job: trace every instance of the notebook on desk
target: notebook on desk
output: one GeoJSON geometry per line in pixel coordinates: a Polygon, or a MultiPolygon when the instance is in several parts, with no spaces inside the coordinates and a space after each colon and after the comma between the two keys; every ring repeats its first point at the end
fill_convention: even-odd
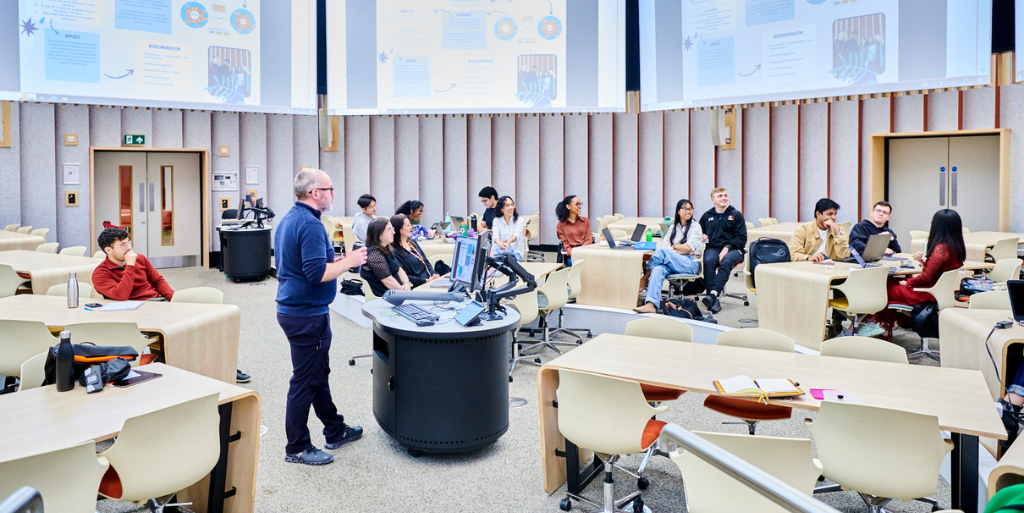
{"type": "Polygon", "coordinates": [[[714,381],[714,385],[719,394],[727,396],[744,397],[757,397],[764,398],[798,396],[805,393],[789,379],[771,378],[754,380],[744,374],[730,378],[714,381]]]}

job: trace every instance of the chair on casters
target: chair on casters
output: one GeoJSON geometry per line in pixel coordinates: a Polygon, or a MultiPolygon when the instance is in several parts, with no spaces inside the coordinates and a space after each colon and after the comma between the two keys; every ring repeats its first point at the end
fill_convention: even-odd
{"type": "Polygon", "coordinates": [[[651,407],[644,397],[639,383],[622,379],[564,369],[558,369],[559,382],[556,394],[558,404],[557,413],[559,431],[567,439],[582,449],[590,450],[600,455],[604,463],[603,504],[569,493],[560,503],[560,510],[570,511],[573,499],[603,510],[601,512],[630,513],[621,509],[626,503],[633,502],[633,512],[644,510],[640,490],[615,500],[613,471],[620,455],[642,452],[655,443],[665,423],[651,418],[655,415],[668,410],[667,406],[651,407]]]}
{"type": "Polygon", "coordinates": [[[823,341],[820,347],[820,355],[855,359],[887,362],[894,363],[909,364],[905,350],[899,346],[879,339],[857,336],[843,336],[823,341]]]}
{"type": "Polygon", "coordinates": [[[529,246],[535,242],[539,237],[540,229],[540,213],[535,213],[528,218],[524,232],[527,251],[526,260],[530,262],[544,262],[544,256],[543,251],[535,250],[530,250],[529,246]]]}
{"type": "Polygon", "coordinates": [[[885,512],[884,505],[895,498],[907,501],[918,500],[932,505],[932,511],[939,511],[937,501],[927,496],[935,493],[943,458],[953,449],[953,442],[942,437],[937,417],[844,402],[824,401],[815,420],[806,419],[805,423],[816,445],[818,457],[824,468],[823,476],[836,484],[816,488],[815,494],[841,491],[847,489],[856,491],[873,513],[885,512]]]}
{"type": "MultiPolygon", "coordinates": [[[[568,294],[568,302],[574,303],[582,288],[581,274],[585,260],[577,260],[571,268],[567,278],[568,294]]],[[[551,334],[560,333],[566,333],[577,337],[582,340],[582,337],[575,332],[585,332],[588,338],[592,337],[592,331],[587,328],[563,328],[563,309],[559,308],[558,327],[551,334]]]]}
{"type": "MultiPolygon", "coordinates": [[[[704,407],[725,415],[741,419],[744,422],[723,422],[723,424],[747,424],[749,435],[754,435],[758,423],[762,421],[783,420],[791,417],[791,407],[770,404],[762,404],[756,401],[710,394],[703,403],[704,407]]],[[[719,333],[716,341],[717,345],[786,352],[792,353],[794,349],[794,342],[789,337],[769,330],[757,328],[742,328],[719,333]]]]}
{"type": "Polygon", "coordinates": [[[93,254],[93,258],[96,259],[106,259],[106,255],[104,251],[100,250],[98,250],[93,254]]]}
{"type": "MultiPolygon", "coordinates": [[[[561,345],[568,346],[575,346],[582,343],[582,338],[571,331],[564,331],[578,340],[574,343],[551,341],[551,329],[549,325],[549,316],[553,311],[561,309],[568,302],[568,288],[567,281],[571,268],[564,268],[548,275],[546,280],[542,287],[536,289],[538,296],[538,307],[540,318],[540,326],[537,330],[543,330],[543,338],[538,342],[522,349],[522,351],[529,351],[535,348],[547,347],[561,355],[562,351],[555,347],[561,345]]],[[[534,329],[529,331],[533,333],[534,329]]]]}
{"type": "Polygon", "coordinates": [[[666,275],[665,280],[668,284],[668,298],[670,299],[677,296],[673,293],[678,289],[679,296],[683,296],[682,291],[686,283],[694,281],[701,278],[703,275],[703,258],[696,258],[698,264],[698,268],[695,274],[679,273],[675,273],[666,275]]]}
{"type": "Polygon", "coordinates": [[[96,510],[97,494],[102,478],[110,466],[105,458],[97,458],[94,441],[90,440],[56,450],[40,453],[9,461],[0,464],[0,497],[6,498],[23,486],[30,486],[39,492],[45,503],[45,511],[72,513],[92,513],[96,510]]]}
{"type": "Polygon", "coordinates": [[[888,267],[881,266],[866,268],[852,268],[845,282],[831,287],[835,297],[829,301],[829,306],[852,321],[849,332],[843,332],[851,335],[856,333],[862,320],[865,316],[874,314],[886,308],[887,300],[886,284],[888,279],[888,267]]]}
{"type": "MultiPolygon", "coordinates": [[[[363,281],[362,286],[362,290],[364,294],[364,304],[374,300],[378,300],[381,298],[375,295],[373,291],[366,281],[363,281]]],[[[354,366],[356,363],[355,359],[364,358],[368,358],[373,356],[373,351],[370,352],[351,356],[348,362],[350,366],[354,366]]]]}
{"type": "Polygon", "coordinates": [[[753,222],[746,221],[745,224],[747,230],[755,229],[756,227],[753,222]]]}
{"type": "Polygon", "coordinates": [[[598,224],[599,232],[603,231],[608,226],[608,222],[607,218],[603,217],[598,217],[597,220],[598,224]]]}
{"type": "Polygon", "coordinates": [[[927,239],[929,235],[929,231],[919,230],[910,230],[911,240],[920,240],[927,239]]]}
{"type": "MultiPolygon", "coordinates": [[[[954,295],[960,286],[960,269],[953,269],[942,274],[933,287],[927,288],[914,288],[915,291],[930,293],[936,301],[937,305],[940,312],[946,308],[956,306],[957,302],[954,295]]],[[[931,349],[929,345],[927,337],[922,337],[922,344],[921,349],[910,354],[907,356],[914,356],[920,354],[930,357],[936,360],[940,359],[940,351],[931,349]]],[[[913,306],[897,304],[891,304],[887,308],[908,314],[913,310],[913,306]]]]}
{"type": "Polygon", "coordinates": [[[110,468],[104,476],[99,491],[104,497],[120,501],[145,502],[151,511],[162,512],[166,507],[184,505],[162,503],[158,500],[172,500],[176,493],[200,481],[213,470],[221,454],[220,419],[218,408],[219,393],[215,393],[127,419],[114,444],[99,455],[110,462],[110,468]]]}
{"type": "Polygon", "coordinates": [[[509,378],[509,382],[513,381],[512,373],[516,365],[520,360],[539,365],[541,364],[540,358],[534,355],[521,356],[522,343],[518,338],[519,332],[523,325],[533,322],[539,315],[537,300],[537,291],[535,290],[528,293],[519,294],[505,304],[514,308],[520,313],[520,321],[512,335],[512,355],[510,359],[509,378]]]}
{"type": "Polygon", "coordinates": [[[988,272],[987,277],[992,280],[998,283],[1004,283],[1008,280],[1016,280],[1020,278],[1021,265],[1021,261],[1015,256],[1011,258],[1006,258],[996,261],[995,266],[988,272]]]}

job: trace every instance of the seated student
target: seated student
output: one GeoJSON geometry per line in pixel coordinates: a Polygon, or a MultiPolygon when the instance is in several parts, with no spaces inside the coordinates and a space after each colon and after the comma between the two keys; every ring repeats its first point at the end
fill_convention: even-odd
{"type": "Polygon", "coordinates": [[[417,238],[427,238],[429,235],[427,229],[421,225],[421,220],[424,209],[424,204],[418,200],[410,200],[403,203],[396,211],[396,215],[401,214],[407,217],[411,223],[413,231],[410,237],[417,238]]]}
{"type": "Polygon", "coordinates": [[[392,246],[393,253],[408,277],[413,287],[418,286],[438,278],[429,262],[427,257],[416,241],[410,237],[414,230],[409,219],[400,213],[390,218],[390,222],[395,234],[392,246]]]}
{"type": "Polygon", "coordinates": [[[517,260],[521,262],[525,260],[524,242],[525,218],[520,216],[516,210],[514,200],[508,196],[502,196],[498,201],[499,208],[498,215],[492,219],[492,241],[495,245],[494,254],[497,255],[506,253],[513,254],[517,260]]]}
{"type": "Polygon", "coordinates": [[[353,219],[352,229],[358,243],[364,243],[367,235],[367,227],[369,222],[376,217],[377,206],[375,198],[368,194],[364,194],[357,199],[357,203],[361,209],[361,212],[356,214],[353,219]]]}
{"type": "Polygon", "coordinates": [[[851,254],[849,250],[849,241],[835,220],[840,206],[830,198],[820,198],[815,205],[815,220],[800,225],[795,229],[789,245],[792,261],[804,261],[819,262],[829,259],[839,259],[848,258],[851,254]]]}
{"type": "Polygon", "coordinates": [[[890,228],[887,225],[891,212],[891,205],[885,201],[878,201],[873,207],[872,211],[869,218],[863,220],[852,228],[849,237],[849,246],[863,255],[867,241],[870,236],[882,233],[886,233],[890,234],[890,241],[885,252],[887,256],[901,251],[895,232],[890,228]]]}
{"type": "Polygon", "coordinates": [[[933,215],[926,249],[911,256],[923,265],[922,273],[907,279],[890,278],[887,288],[888,303],[912,306],[935,300],[929,293],[916,291],[915,288],[927,288],[933,286],[944,272],[962,267],[967,255],[963,235],[961,218],[955,210],[941,209],[933,215]]]}
{"type": "Polygon", "coordinates": [[[391,247],[395,237],[395,231],[389,219],[383,218],[376,218],[368,223],[366,235],[367,261],[360,269],[360,276],[370,287],[374,294],[380,297],[388,290],[412,290],[412,284],[391,247]]]}
{"type": "Polygon", "coordinates": [[[589,219],[580,215],[582,207],[582,202],[576,195],[568,195],[556,207],[556,215],[559,221],[556,227],[557,235],[563,246],[564,251],[569,258],[567,262],[570,266],[572,250],[576,247],[593,243],[593,235],[589,219]]]}
{"type": "Polygon", "coordinates": [[[719,300],[733,268],[742,262],[747,240],[746,224],[741,212],[730,205],[726,188],[719,187],[711,190],[711,198],[714,206],[702,215],[699,222],[706,245],[703,255],[704,280],[708,293],[702,301],[712,313],[719,313],[722,308],[719,300]]]}
{"type": "Polygon", "coordinates": [[[645,278],[647,289],[645,303],[633,310],[640,313],[656,313],[660,305],[662,284],[667,275],[681,273],[696,274],[700,265],[699,259],[704,247],[703,236],[699,223],[693,221],[694,205],[687,199],[682,199],[677,202],[674,222],[663,238],[661,244],[647,263],[648,274],[645,278]]]}
{"type": "Polygon", "coordinates": [[[477,231],[493,228],[493,218],[498,215],[498,194],[495,188],[490,185],[481,189],[479,193],[481,202],[485,208],[483,215],[483,225],[478,224],[477,231]]]}

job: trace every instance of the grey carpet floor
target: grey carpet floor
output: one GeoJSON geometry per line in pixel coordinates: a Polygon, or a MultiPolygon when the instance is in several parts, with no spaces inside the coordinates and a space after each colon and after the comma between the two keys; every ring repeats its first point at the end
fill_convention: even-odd
{"type": "MultiPolygon", "coordinates": [[[[537,366],[518,366],[509,393],[529,400],[527,406],[510,411],[510,429],[498,442],[484,449],[467,453],[413,457],[377,426],[372,414],[370,359],[359,359],[354,367],[347,364],[350,355],[369,352],[371,332],[332,312],[333,331],[331,389],[337,405],[349,423],[364,426],[364,438],[335,451],[335,462],[320,468],[284,463],[284,414],[290,368],[288,343],[275,318],[276,281],[271,278],[259,283],[234,283],[215,270],[189,269],[165,270],[163,274],[174,289],[211,285],[225,292],[224,302],[238,305],[242,311],[239,368],[253,376],[252,382],[243,386],[258,391],[262,398],[262,423],[269,429],[261,440],[257,477],[256,512],[380,511],[416,511],[431,512],[476,511],[556,512],[565,492],[564,487],[550,496],[543,492],[537,399],[537,366]]],[[[666,458],[653,458],[646,473],[652,485],[643,495],[651,511],[685,511],[684,487],[678,467],[666,458]]],[[[729,418],[703,408],[704,394],[687,393],[658,418],[694,430],[745,433],[746,426],[720,424],[729,418]]],[[[759,424],[758,435],[810,438],[802,423],[814,413],[796,409],[791,420],[759,424]]],[[[756,299],[752,294],[747,308],[737,299],[723,298],[724,311],[716,316],[721,324],[734,327],[754,327],[756,323],[741,323],[739,319],[757,319],[756,299]]],[[[870,511],[852,491],[819,496],[823,501],[844,512],[870,511]]],[[[895,512],[930,512],[926,504],[895,501],[888,509],[895,512]]],[[[921,340],[912,333],[899,332],[895,343],[916,350],[921,340]]],[[[323,447],[322,424],[311,414],[309,423],[314,444],[323,447]]],[[[636,490],[634,480],[622,474],[617,481],[618,497],[636,490]]],[[[937,495],[944,507],[949,505],[949,486],[940,478],[937,495]]],[[[100,511],[131,511],[138,508],[102,501],[100,511]]],[[[593,499],[601,498],[600,483],[595,481],[583,494],[593,499]]],[[[743,279],[734,277],[727,286],[730,291],[743,291],[743,279]]],[[[624,466],[636,468],[641,455],[623,457],[624,466]]],[[[913,364],[937,365],[926,358],[912,360],[913,364]]],[[[588,511],[586,507],[575,505],[574,510],[588,511]]],[[[544,353],[545,362],[556,355],[544,353]]]]}

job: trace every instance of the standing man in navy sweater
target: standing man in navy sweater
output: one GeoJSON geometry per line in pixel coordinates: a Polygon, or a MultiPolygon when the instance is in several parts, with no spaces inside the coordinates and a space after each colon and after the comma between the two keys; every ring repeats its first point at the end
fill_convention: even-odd
{"type": "Polygon", "coordinates": [[[347,425],[333,401],[329,386],[329,354],[332,338],[328,305],[334,300],[337,289],[337,277],[350,268],[362,266],[366,261],[365,247],[353,251],[345,258],[335,263],[333,247],[320,220],[321,213],[330,210],[333,204],[334,191],[330,177],[321,170],[308,169],[299,172],[294,179],[294,191],[297,201],[278,223],[274,243],[278,285],[277,304],[277,319],[289,341],[293,368],[286,405],[286,462],[314,465],[323,465],[333,461],[333,456],[313,446],[307,424],[310,405],[324,425],[325,448],[331,451],[362,436],[362,427],[347,425]]]}

